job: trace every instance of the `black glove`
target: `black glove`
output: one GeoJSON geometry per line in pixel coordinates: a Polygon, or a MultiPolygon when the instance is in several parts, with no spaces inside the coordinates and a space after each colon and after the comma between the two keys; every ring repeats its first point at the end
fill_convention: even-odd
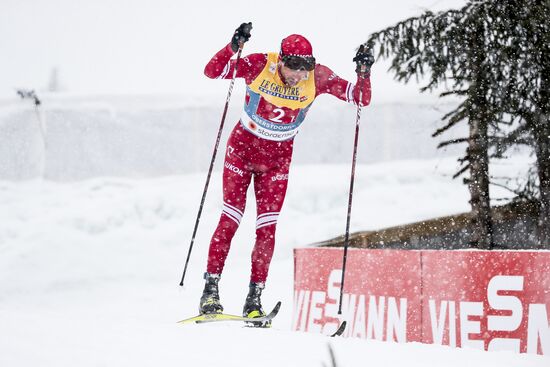
{"type": "Polygon", "coordinates": [[[370,73],[371,66],[372,66],[375,60],[372,49],[368,48],[363,45],[361,45],[358,50],[353,60],[357,64],[356,71],[358,73],[370,73]]]}
{"type": "Polygon", "coordinates": [[[237,52],[239,48],[241,43],[244,43],[248,41],[251,36],[252,22],[247,22],[249,23],[242,23],[235,31],[231,41],[231,47],[233,51],[233,52],[237,52]]]}

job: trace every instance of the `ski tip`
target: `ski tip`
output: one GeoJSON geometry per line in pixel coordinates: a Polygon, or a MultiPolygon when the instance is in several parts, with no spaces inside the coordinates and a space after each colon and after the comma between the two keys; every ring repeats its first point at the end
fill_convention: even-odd
{"type": "Polygon", "coordinates": [[[346,321],[343,321],[341,325],[339,327],[334,334],[331,335],[331,337],[341,336],[343,333],[346,327],[347,323],[346,321]]]}
{"type": "Polygon", "coordinates": [[[280,309],[282,303],[283,302],[279,301],[277,303],[269,314],[265,316],[266,318],[271,319],[275,317],[278,313],[280,309]]]}

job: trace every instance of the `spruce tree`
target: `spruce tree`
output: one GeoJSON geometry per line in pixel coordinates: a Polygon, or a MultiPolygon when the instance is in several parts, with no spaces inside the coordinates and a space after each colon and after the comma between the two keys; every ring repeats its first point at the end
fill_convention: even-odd
{"type": "MultiPolygon", "coordinates": [[[[399,81],[407,82],[413,77],[420,78],[427,77],[429,81],[421,90],[433,90],[442,86],[446,91],[441,96],[454,95],[461,99],[460,106],[442,118],[447,123],[432,135],[438,136],[462,121],[468,121],[470,136],[443,142],[440,146],[468,142],[465,154],[459,161],[462,165],[455,178],[469,170],[470,177],[464,180],[470,186],[473,226],[472,245],[490,249],[492,241],[489,205],[489,158],[505,158],[508,150],[519,145],[527,145],[533,149],[537,158],[538,194],[540,213],[538,222],[540,246],[550,248],[550,15],[550,1],[546,0],[468,1],[463,8],[434,14],[430,12],[406,20],[372,35],[365,44],[379,47],[380,56],[392,60],[391,69],[399,81]]],[[[529,179],[525,188],[528,192],[536,185],[529,179]]]]}
{"type": "Polygon", "coordinates": [[[536,155],[536,166],[538,175],[539,215],[538,223],[540,248],[550,248],[550,1],[533,0],[519,1],[515,0],[507,3],[506,23],[509,23],[506,45],[511,45],[508,55],[512,56],[509,61],[515,65],[510,79],[514,80],[514,85],[510,86],[510,91],[506,102],[507,112],[520,118],[521,124],[518,130],[531,141],[536,155]]]}
{"type": "Polygon", "coordinates": [[[477,5],[471,3],[461,9],[437,13],[427,12],[419,17],[413,17],[372,35],[366,43],[372,47],[378,46],[380,56],[392,59],[390,70],[395,73],[397,80],[407,82],[413,77],[420,79],[428,76],[429,82],[421,90],[433,90],[439,87],[445,87],[446,91],[442,96],[453,95],[457,96],[463,100],[458,107],[444,117],[446,125],[436,131],[434,137],[441,134],[462,121],[466,121],[469,126],[469,136],[441,143],[441,146],[459,143],[469,143],[465,155],[459,160],[462,165],[455,177],[469,171],[470,177],[464,179],[470,190],[470,202],[472,209],[472,229],[471,246],[490,250],[493,244],[491,216],[490,218],[488,136],[489,126],[494,120],[494,113],[491,107],[489,90],[490,82],[490,49],[486,46],[487,27],[483,18],[470,16],[477,5]]]}

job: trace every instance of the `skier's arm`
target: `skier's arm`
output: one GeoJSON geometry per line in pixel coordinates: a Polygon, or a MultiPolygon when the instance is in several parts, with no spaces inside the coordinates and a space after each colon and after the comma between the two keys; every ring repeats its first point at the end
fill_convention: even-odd
{"type": "MultiPolygon", "coordinates": [[[[231,79],[236,64],[236,60],[230,60],[235,54],[231,47],[231,43],[228,43],[224,48],[217,52],[211,60],[207,64],[204,70],[206,76],[213,79],[231,79]]],[[[248,85],[263,69],[267,60],[267,55],[258,53],[249,55],[240,59],[237,71],[236,77],[241,77],[246,79],[248,85]]]]}
{"type": "Polygon", "coordinates": [[[370,73],[363,74],[359,73],[357,75],[357,80],[355,84],[349,82],[335,74],[332,70],[325,66],[317,63],[315,70],[315,78],[317,95],[327,93],[347,102],[357,104],[359,103],[360,91],[362,91],[361,105],[365,106],[369,104],[371,99],[371,92],[370,73]]]}

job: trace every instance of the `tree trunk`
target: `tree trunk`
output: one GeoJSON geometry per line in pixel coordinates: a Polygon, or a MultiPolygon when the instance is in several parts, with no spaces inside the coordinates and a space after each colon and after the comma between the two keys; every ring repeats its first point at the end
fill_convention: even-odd
{"type": "Polygon", "coordinates": [[[491,249],[493,246],[492,223],[490,209],[489,182],[488,132],[488,126],[490,115],[488,111],[487,95],[488,95],[487,71],[484,66],[485,56],[484,22],[478,22],[475,26],[475,32],[470,40],[470,47],[468,53],[469,62],[473,77],[468,93],[469,105],[469,136],[467,152],[470,165],[470,178],[468,182],[472,212],[471,222],[472,226],[472,235],[470,245],[481,249],[491,249]]]}
{"type": "Polygon", "coordinates": [[[468,185],[471,197],[470,202],[472,210],[472,233],[471,246],[483,249],[491,249],[493,245],[492,224],[490,209],[489,184],[489,179],[488,168],[489,164],[488,151],[488,123],[482,119],[469,119],[470,130],[469,145],[467,149],[469,157],[470,167],[470,178],[468,181],[468,185]]]}

